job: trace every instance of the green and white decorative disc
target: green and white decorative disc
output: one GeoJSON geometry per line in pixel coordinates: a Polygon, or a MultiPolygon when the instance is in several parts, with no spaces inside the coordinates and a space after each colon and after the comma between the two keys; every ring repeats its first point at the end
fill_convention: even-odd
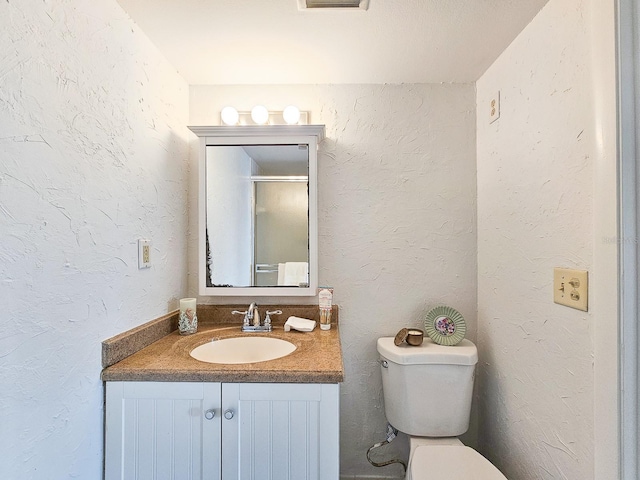
{"type": "Polygon", "coordinates": [[[451,346],[456,345],[464,339],[466,332],[466,324],[464,318],[459,312],[452,308],[447,306],[438,306],[429,311],[425,318],[425,330],[428,336],[437,344],[447,346],[451,346]]]}

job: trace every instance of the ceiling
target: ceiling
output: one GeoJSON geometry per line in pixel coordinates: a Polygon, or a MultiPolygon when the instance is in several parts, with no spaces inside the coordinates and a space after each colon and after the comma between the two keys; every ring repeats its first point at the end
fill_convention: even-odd
{"type": "Polygon", "coordinates": [[[308,148],[305,146],[293,145],[255,145],[249,146],[245,145],[241,147],[252,160],[259,166],[260,170],[259,175],[266,176],[304,176],[308,175],[308,148]]]}
{"type": "Polygon", "coordinates": [[[298,0],[117,0],[189,84],[303,84],[408,83],[475,82],[549,0],[370,0],[368,9],[298,9],[298,0]]]}

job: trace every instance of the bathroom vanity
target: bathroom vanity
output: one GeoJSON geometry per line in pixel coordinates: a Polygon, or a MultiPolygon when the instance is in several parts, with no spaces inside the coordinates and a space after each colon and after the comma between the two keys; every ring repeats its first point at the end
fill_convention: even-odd
{"type": "Polygon", "coordinates": [[[210,479],[338,479],[338,384],[236,383],[198,382],[107,382],[106,405],[107,434],[105,471],[107,480],[125,478],[210,479]]]}
{"type": "MultiPolygon", "coordinates": [[[[318,305],[265,306],[262,314],[283,312],[271,322],[272,331],[254,323],[252,333],[240,331],[252,329],[247,316],[255,304],[248,309],[241,305],[226,306],[198,305],[199,332],[181,337],[176,330],[177,314],[173,314],[103,342],[103,379],[105,383],[105,479],[310,480],[336,480],[339,476],[339,385],[344,376],[337,323],[338,311],[334,305],[332,330],[307,332],[284,332],[283,323],[290,316],[319,320],[318,305]],[[213,342],[237,337],[272,339],[261,344],[289,344],[285,356],[261,362],[244,353],[254,353],[246,341],[213,342]],[[212,364],[190,356],[192,351],[224,350],[223,345],[243,343],[244,363],[233,363],[232,356],[212,364]],[[245,313],[244,322],[231,313],[245,313]]],[[[317,209],[317,147],[324,137],[324,125],[287,126],[189,127],[199,138],[199,237],[198,290],[200,295],[243,296],[315,296],[317,292],[318,260],[317,209]]]]}
{"type": "MultiPolygon", "coordinates": [[[[105,423],[105,480],[136,478],[199,479],[296,479],[334,480],[339,477],[339,383],[344,377],[337,324],[329,331],[316,330],[307,333],[283,331],[282,322],[274,322],[274,332],[257,334],[241,333],[236,319],[233,325],[222,323],[202,323],[197,334],[183,337],[174,331],[103,370],[102,377],[106,384],[105,423]],[[189,351],[214,339],[259,335],[287,340],[296,346],[296,350],[287,356],[270,361],[244,364],[214,364],[201,362],[190,357],[189,351]]],[[[103,358],[105,350],[119,351],[118,344],[133,343],[122,335],[103,343],[103,358]]]]}

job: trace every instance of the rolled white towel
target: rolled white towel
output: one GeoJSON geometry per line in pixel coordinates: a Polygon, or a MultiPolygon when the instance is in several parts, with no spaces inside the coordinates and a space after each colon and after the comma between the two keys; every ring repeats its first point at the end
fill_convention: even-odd
{"type": "Polygon", "coordinates": [[[311,320],[293,316],[290,316],[284,325],[284,331],[289,331],[292,329],[304,332],[309,332],[313,331],[316,325],[316,321],[311,320]]]}

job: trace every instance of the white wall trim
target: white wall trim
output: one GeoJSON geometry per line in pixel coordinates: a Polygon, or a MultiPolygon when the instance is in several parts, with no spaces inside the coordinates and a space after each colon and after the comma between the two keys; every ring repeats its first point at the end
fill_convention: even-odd
{"type": "Polygon", "coordinates": [[[619,220],[620,318],[620,425],[620,478],[624,480],[638,479],[638,328],[637,324],[638,310],[638,271],[637,267],[638,253],[638,195],[637,188],[640,183],[636,163],[638,157],[637,130],[636,116],[638,111],[636,92],[640,91],[640,72],[637,65],[638,45],[638,0],[618,0],[617,21],[618,61],[619,187],[620,215],[619,220]]]}

